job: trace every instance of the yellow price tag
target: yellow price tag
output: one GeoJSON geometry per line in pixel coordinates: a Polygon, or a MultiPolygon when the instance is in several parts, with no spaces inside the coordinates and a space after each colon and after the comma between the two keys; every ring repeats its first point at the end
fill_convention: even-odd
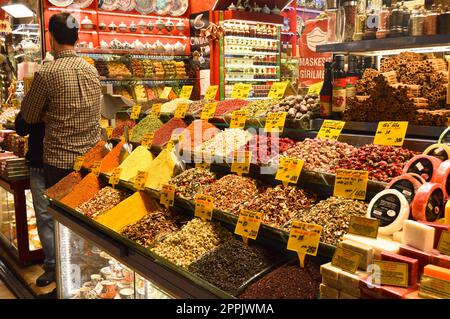
{"type": "Polygon", "coordinates": [[[334,187],[334,197],[340,197],[354,199],[365,200],[367,187],[368,175],[367,171],[350,170],[342,169],[337,169],[334,187]]]}
{"type": "Polygon", "coordinates": [[[299,256],[300,262],[300,266],[304,267],[305,254],[316,256],[317,254],[320,241],[321,232],[323,227],[319,225],[300,222],[301,221],[293,221],[289,236],[287,247],[288,250],[296,251],[299,256]]]}
{"type": "Polygon", "coordinates": [[[405,121],[401,122],[379,122],[376,134],[374,140],[373,144],[380,145],[402,146],[404,142],[408,126],[408,122],[405,121]]]}
{"type": "Polygon", "coordinates": [[[188,99],[190,99],[193,89],[193,86],[188,85],[184,85],[186,86],[183,86],[180,92],[179,98],[188,99]]]}
{"type": "Polygon", "coordinates": [[[189,103],[185,102],[180,102],[182,103],[178,103],[177,108],[174,115],[175,118],[184,119],[189,105],[189,103]]]}
{"type": "Polygon", "coordinates": [[[245,243],[247,243],[248,238],[255,240],[257,237],[258,233],[263,217],[263,213],[246,210],[242,209],[240,212],[238,220],[236,226],[235,230],[235,234],[242,236],[245,243]]]}
{"type": "Polygon", "coordinates": [[[285,122],[287,114],[286,112],[280,112],[276,113],[269,113],[266,118],[265,127],[265,132],[283,132],[285,124],[285,122]]]}
{"type": "Polygon", "coordinates": [[[308,94],[315,94],[319,95],[323,85],[323,81],[311,85],[308,89],[308,94]]]}
{"type": "Polygon", "coordinates": [[[163,185],[160,194],[160,204],[168,208],[174,205],[175,190],[175,186],[173,185],[163,185]]]}
{"type": "Polygon", "coordinates": [[[214,207],[214,199],[212,196],[201,194],[196,194],[194,198],[195,200],[195,216],[200,218],[205,221],[210,221],[212,218],[212,214],[214,207]]]}
{"type": "Polygon", "coordinates": [[[286,187],[289,183],[297,183],[303,167],[304,165],[304,160],[297,159],[288,157],[281,157],[280,162],[275,178],[277,180],[282,181],[286,187]]]}
{"type": "Polygon", "coordinates": [[[157,104],[153,104],[151,112],[152,116],[153,114],[154,116],[159,118],[160,117],[162,104],[160,103],[155,103],[157,104]]]}
{"type": "Polygon", "coordinates": [[[290,82],[276,82],[274,83],[273,83],[269,92],[268,97],[272,99],[281,99],[284,97],[285,93],[286,90],[289,83],[290,82]]]}
{"type": "Polygon", "coordinates": [[[163,91],[161,92],[160,97],[162,99],[169,99],[169,97],[172,91],[172,87],[164,87],[163,91]]]}
{"type": "Polygon", "coordinates": [[[241,175],[245,173],[249,173],[250,169],[251,159],[251,152],[247,151],[235,151],[234,154],[233,158],[233,162],[231,165],[231,172],[233,172],[239,175],[241,175]]]}
{"type": "Polygon", "coordinates": [[[122,169],[118,167],[119,168],[114,169],[109,179],[109,184],[111,184],[113,188],[119,183],[120,177],[122,170],[122,169]]]}
{"type": "Polygon", "coordinates": [[[101,169],[102,161],[96,161],[92,166],[91,171],[95,176],[99,176],[99,175],[101,171],[101,169]]]}
{"type": "Polygon", "coordinates": [[[208,100],[215,100],[218,90],[219,86],[217,85],[212,85],[207,88],[205,95],[205,99],[208,100]]]}
{"type": "Polygon", "coordinates": [[[167,150],[171,151],[175,148],[175,144],[176,142],[172,140],[170,140],[167,144],[166,146],[167,150]]]}
{"type": "Polygon", "coordinates": [[[153,131],[152,133],[148,133],[143,136],[141,143],[141,145],[147,148],[148,149],[150,149],[152,145],[155,133],[153,131]]]}
{"type": "Polygon", "coordinates": [[[114,131],[114,128],[111,126],[107,126],[109,127],[105,127],[107,128],[105,129],[108,140],[111,139],[113,131],[114,131]]]}
{"type": "Polygon", "coordinates": [[[379,260],[373,260],[373,265],[378,269],[376,269],[372,279],[377,279],[378,283],[382,285],[398,286],[403,287],[408,287],[408,263],[383,261],[379,260]]]}
{"type": "Polygon", "coordinates": [[[333,256],[332,261],[332,265],[339,268],[351,273],[355,273],[359,266],[362,256],[362,254],[353,251],[342,247],[337,247],[333,256]]]}
{"type": "Polygon", "coordinates": [[[247,110],[235,110],[237,111],[233,111],[230,123],[230,128],[239,128],[244,129],[245,127],[247,115],[247,110]]]}
{"type": "Polygon", "coordinates": [[[148,176],[148,172],[142,171],[138,171],[136,177],[135,176],[134,186],[137,191],[140,191],[144,189],[145,187],[148,176]]]}
{"type": "Polygon", "coordinates": [[[214,103],[206,103],[202,110],[201,117],[202,120],[206,120],[207,121],[212,118],[213,118],[216,112],[217,104],[219,103],[215,102],[212,102],[214,103]]]}
{"type": "Polygon", "coordinates": [[[324,120],[324,121],[317,135],[317,138],[336,140],[339,138],[340,134],[344,127],[346,123],[346,122],[342,121],[328,120],[324,120]]]}
{"type": "Polygon", "coordinates": [[[231,96],[234,99],[247,99],[249,95],[252,88],[252,85],[250,84],[235,84],[232,91],[231,96]]]}
{"type": "Polygon", "coordinates": [[[83,156],[78,156],[77,158],[76,156],[74,163],[74,168],[73,166],[74,171],[78,172],[80,171],[84,161],[85,157],[83,156]]]}
{"type": "Polygon", "coordinates": [[[132,109],[130,117],[133,120],[137,120],[139,118],[141,110],[141,106],[140,105],[136,105],[132,107],[132,109]]]}

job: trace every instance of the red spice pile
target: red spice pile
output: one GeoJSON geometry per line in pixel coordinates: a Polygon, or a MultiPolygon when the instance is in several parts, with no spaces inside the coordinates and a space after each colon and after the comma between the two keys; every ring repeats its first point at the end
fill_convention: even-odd
{"type": "Polygon", "coordinates": [[[204,120],[195,120],[182,132],[183,138],[181,145],[181,149],[193,151],[195,147],[199,146],[204,142],[214,137],[220,130],[213,125],[208,122],[204,120]]]}
{"type": "Polygon", "coordinates": [[[102,160],[104,152],[104,145],[106,144],[105,141],[101,140],[84,155],[84,161],[82,166],[87,169],[91,169],[91,168],[95,162],[102,160]]]}
{"type": "Polygon", "coordinates": [[[116,139],[120,139],[123,135],[124,131],[124,127],[127,126],[130,128],[133,128],[136,124],[133,120],[129,119],[116,119],[116,125],[112,133],[112,137],[110,138],[116,139]]]}
{"type": "Polygon", "coordinates": [[[153,143],[152,145],[161,147],[170,140],[173,131],[178,128],[183,128],[183,129],[187,127],[186,123],[182,120],[178,118],[172,118],[171,120],[164,124],[161,128],[156,131],[155,131],[153,143]]]}
{"type": "Polygon", "coordinates": [[[229,100],[225,100],[218,102],[216,109],[215,117],[216,116],[223,116],[228,113],[238,110],[248,105],[250,103],[249,102],[245,100],[235,99],[231,99],[229,100]]]}

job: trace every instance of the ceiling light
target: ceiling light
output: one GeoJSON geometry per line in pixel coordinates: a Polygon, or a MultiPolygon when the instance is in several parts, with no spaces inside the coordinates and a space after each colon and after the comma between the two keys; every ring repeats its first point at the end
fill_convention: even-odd
{"type": "Polygon", "coordinates": [[[6,5],[1,7],[1,8],[14,18],[24,18],[33,17],[34,15],[33,11],[31,10],[26,6],[22,4],[13,4],[9,5],[6,5]]]}

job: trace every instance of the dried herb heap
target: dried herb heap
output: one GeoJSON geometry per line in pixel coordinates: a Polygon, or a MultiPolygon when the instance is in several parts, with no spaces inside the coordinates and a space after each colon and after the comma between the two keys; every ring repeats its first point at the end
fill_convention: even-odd
{"type": "Polygon", "coordinates": [[[141,120],[134,128],[132,134],[131,142],[137,143],[141,143],[142,139],[145,134],[151,133],[159,129],[163,124],[159,119],[152,115],[148,115],[148,116],[141,120]]]}
{"type": "Polygon", "coordinates": [[[202,169],[198,168],[193,168],[188,170],[173,178],[169,183],[176,186],[176,196],[185,198],[192,201],[197,193],[203,193],[204,189],[214,183],[216,180],[215,174],[207,170],[202,169]]]}
{"type": "Polygon", "coordinates": [[[213,197],[214,197],[214,208],[219,210],[231,212],[239,205],[249,201],[258,194],[257,182],[251,178],[238,176],[231,174],[223,177],[212,185],[205,189],[204,193],[213,197]]]}
{"type": "Polygon", "coordinates": [[[96,218],[100,216],[114,207],[127,197],[127,193],[125,191],[112,188],[108,186],[102,189],[98,192],[89,200],[78,206],[76,210],[92,218],[96,218]]]}
{"type": "Polygon", "coordinates": [[[389,182],[393,178],[402,174],[403,166],[414,156],[419,153],[401,147],[385,146],[369,144],[371,145],[365,145],[358,149],[349,156],[341,159],[335,168],[369,171],[369,179],[385,182],[389,182]]]}
{"type": "Polygon", "coordinates": [[[293,186],[284,187],[280,185],[273,187],[269,187],[263,192],[250,199],[250,201],[246,202],[233,212],[235,214],[239,214],[241,208],[253,211],[264,213],[263,223],[273,227],[279,228],[292,218],[302,209],[309,208],[313,204],[317,202],[317,196],[313,194],[308,193],[303,190],[293,186]]]}
{"type": "Polygon", "coordinates": [[[194,101],[191,103],[189,105],[187,112],[187,114],[194,115],[200,115],[204,106],[208,103],[212,103],[217,101],[211,100],[200,100],[198,101],[194,101]]]}
{"type": "Polygon", "coordinates": [[[175,233],[170,234],[162,241],[158,243],[151,250],[162,257],[182,267],[187,267],[206,253],[212,250],[221,244],[231,239],[232,237],[231,233],[220,225],[206,222],[196,218],[192,220],[181,228],[181,230],[175,233]]]}
{"type": "Polygon", "coordinates": [[[305,268],[301,268],[297,265],[289,264],[284,265],[273,271],[248,287],[239,297],[243,299],[316,299],[319,294],[319,287],[321,282],[321,278],[319,265],[307,261],[305,264],[305,268]]]}
{"type": "Polygon", "coordinates": [[[250,102],[247,106],[242,109],[247,109],[247,116],[248,118],[253,117],[262,117],[266,115],[269,110],[273,107],[273,105],[277,104],[277,100],[267,99],[269,100],[258,100],[250,102]]]}
{"type": "Polygon", "coordinates": [[[346,143],[325,139],[310,139],[308,138],[303,141],[297,143],[294,147],[287,150],[283,155],[290,157],[301,159],[305,161],[303,169],[330,172],[339,162],[340,158],[346,158],[356,150],[356,148],[346,143]]]}
{"type": "Polygon", "coordinates": [[[222,244],[212,251],[206,254],[188,267],[188,270],[228,293],[236,295],[239,288],[248,280],[260,272],[267,268],[273,263],[274,257],[269,251],[257,246],[249,246],[235,239],[233,239],[222,244]]]}
{"type": "Polygon", "coordinates": [[[121,234],[130,239],[145,247],[147,247],[159,238],[175,231],[179,230],[178,224],[179,216],[175,216],[171,211],[153,211],[134,224],[127,226],[121,230],[121,234]]]}
{"type": "MultiPolygon", "coordinates": [[[[368,207],[368,206],[365,202],[343,198],[332,197],[321,201],[310,208],[299,211],[293,220],[299,220],[304,222],[317,224],[323,226],[321,241],[333,245],[337,245],[341,238],[348,230],[350,219],[352,215],[365,217],[368,207]]],[[[292,220],[284,227],[290,229],[292,220]]]]}

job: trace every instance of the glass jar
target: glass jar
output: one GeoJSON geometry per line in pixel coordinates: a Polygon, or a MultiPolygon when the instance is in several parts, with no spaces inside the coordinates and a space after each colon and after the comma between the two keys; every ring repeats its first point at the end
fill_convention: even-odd
{"type": "Polygon", "coordinates": [[[357,6],[357,1],[356,1],[350,0],[352,1],[344,1],[343,5],[345,17],[344,42],[351,42],[355,31],[356,18],[357,6]]]}
{"type": "Polygon", "coordinates": [[[435,5],[433,5],[431,10],[429,11],[425,17],[424,26],[424,35],[433,35],[437,34],[437,14],[436,10],[435,5]]]}
{"type": "Polygon", "coordinates": [[[378,29],[376,33],[376,37],[379,38],[384,38],[386,37],[389,30],[389,21],[390,11],[384,4],[383,6],[380,10],[378,16],[378,21],[379,21],[378,25],[378,29]]]}
{"type": "Polygon", "coordinates": [[[410,22],[411,26],[410,31],[410,35],[413,36],[422,36],[424,33],[424,26],[425,16],[423,12],[419,9],[415,11],[414,11],[411,17],[410,22]]]}

